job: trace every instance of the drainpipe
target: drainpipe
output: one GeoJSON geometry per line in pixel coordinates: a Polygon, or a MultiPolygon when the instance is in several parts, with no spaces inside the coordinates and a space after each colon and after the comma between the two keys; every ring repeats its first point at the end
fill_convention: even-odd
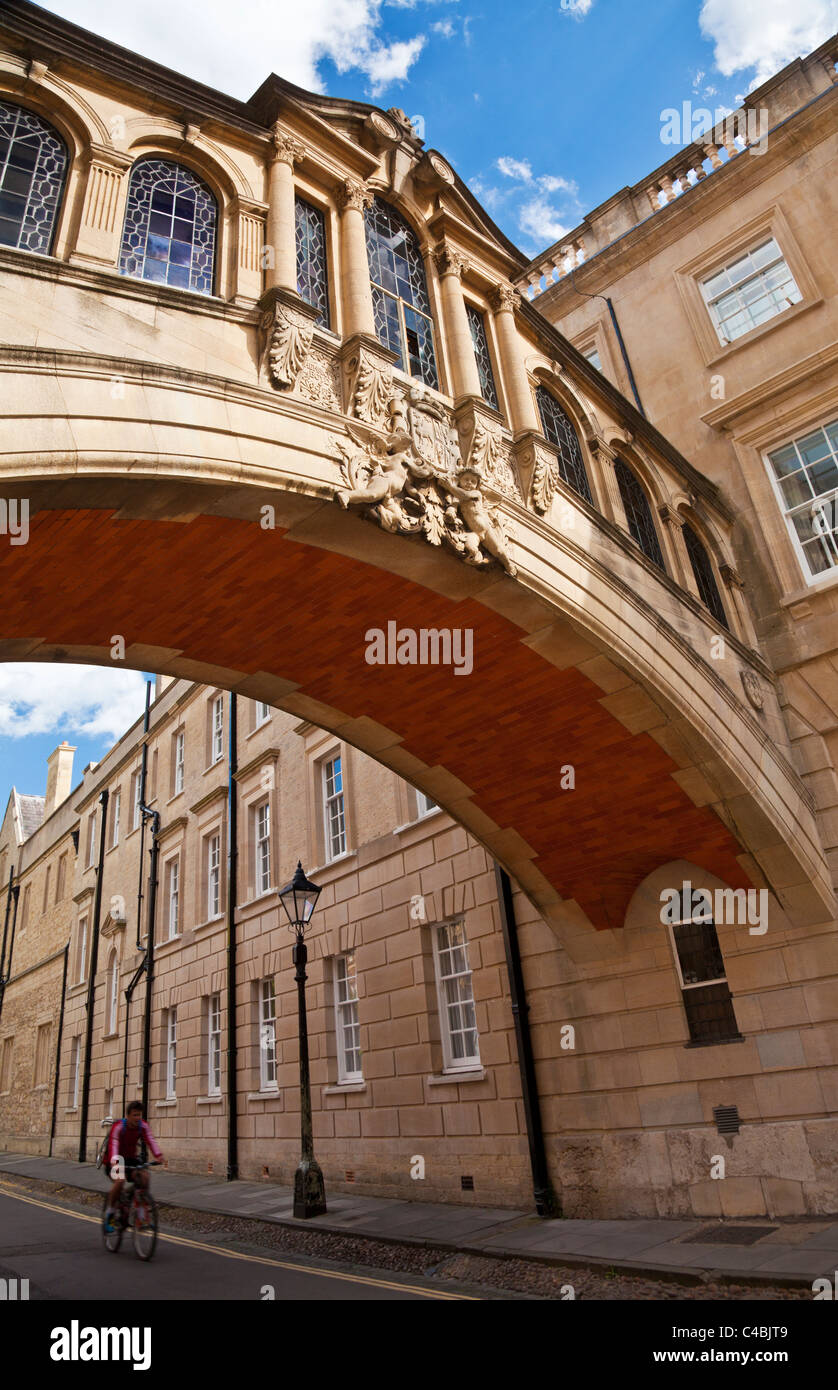
{"type": "Polygon", "coordinates": [[[11,976],[12,955],[15,935],[20,887],[17,885],[13,886],[13,880],[14,870],[11,870],[10,876],[6,907],[2,953],[0,953],[0,1015],[2,1010],[6,986],[11,976]],[[9,950],[8,962],[5,966],[5,958],[6,940],[9,923],[9,913],[12,900],[14,903],[9,950]]]}
{"type": "Polygon", "coordinates": [[[123,1066],[122,1115],[126,1114],[127,1094],[128,1060],[130,1017],[130,1009],[133,993],[140,978],[146,967],[145,956],[140,963],[130,983],[124,992],[126,1002],[125,1017],[125,1036],[123,1066]]]}
{"type": "Polygon", "coordinates": [[[561,1214],[560,1204],[549,1177],[535,1070],[527,1004],[514,910],[511,881],[506,872],[496,863],[495,873],[502,931],[506,957],[512,1011],[515,1028],[521,1084],[536,1208],[540,1216],[556,1216],[561,1214]]]}
{"type": "MultiPolygon", "coordinates": [[[[147,757],[148,757],[147,737],[150,721],[151,681],[146,681],[146,698],[143,730],[144,734],[144,740],[142,748],[139,793],[139,800],[142,807],[146,802],[147,757]]],[[[137,933],[136,948],[138,952],[142,950],[141,932],[143,893],[144,850],[145,834],[145,817],[141,815],[141,833],[139,857],[138,885],[137,898],[137,933]]]]}
{"type": "Polygon", "coordinates": [[[143,1037],[142,1100],[144,1117],[148,1117],[149,1086],[151,1062],[150,1050],[151,1028],[151,1013],[154,959],[155,917],[157,896],[160,818],[158,813],[150,809],[143,803],[141,807],[141,816],[150,818],[152,823],[152,842],[150,855],[147,943],[145,960],[146,984],[143,1037]]]}
{"type": "Polygon", "coordinates": [[[5,912],[2,945],[0,952],[0,1010],[2,1007],[2,1000],[5,987],[5,962],[7,942],[15,872],[14,865],[10,865],[10,869],[5,912]]]}
{"type": "Polygon", "coordinates": [[[228,1136],[226,1177],[229,1182],[238,1179],[237,1076],[236,993],[236,922],[238,845],[237,840],[237,787],[235,777],[237,770],[237,695],[230,693],[229,739],[227,894],[227,1069],[228,1136]]]}
{"type": "Polygon", "coordinates": [[[48,1157],[52,1157],[59,1092],[61,1050],[62,1045],[68,966],[68,961],[70,944],[69,939],[64,949],[63,975],[62,980],[61,999],[56,1048],[55,1075],[48,1157]]]}
{"type": "Polygon", "coordinates": [[[99,834],[98,859],[93,919],[92,939],[87,998],[86,1040],[85,1045],[85,1064],[82,1090],[78,1162],[85,1162],[91,1066],[91,1055],[94,1015],[95,979],[98,966],[98,953],[104,861],[109,793],[107,788],[101,792],[99,799],[101,811],[99,834]]]}
{"type": "Polygon", "coordinates": [[[644,418],[648,418],[641,402],[627,350],[613,303],[610,297],[599,294],[593,294],[580,290],[575,281],[575,268],[570,275],[573,287],[577,294],[590,298],[598,298],[606,303],[618,343],[633,395],[639,412],[644,418]]]}

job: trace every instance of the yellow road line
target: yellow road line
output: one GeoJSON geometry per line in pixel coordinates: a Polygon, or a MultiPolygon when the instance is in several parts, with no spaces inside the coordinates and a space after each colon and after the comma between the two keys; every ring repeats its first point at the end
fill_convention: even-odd
{"type": "MultiPolygon", "coordinates": [[[[256,1263],[299,1273],[303,1273],[381,1288],[402,1291],[406,1289],[419,1296],[440,1300],[477,1301],[474,1297],[441,1290],[431,1290],[407,1284],[345,1273],[252,1255],[161,1232],[158,1238],[168,1242],[207,1251],[226,1258],[256,1263]]],[[[61,1206],[20,1194],[0,1181],[0,1193],[17,1200],[84,1221],[101,1225],[101,1218],[78,1213],[61,1206]]]]}

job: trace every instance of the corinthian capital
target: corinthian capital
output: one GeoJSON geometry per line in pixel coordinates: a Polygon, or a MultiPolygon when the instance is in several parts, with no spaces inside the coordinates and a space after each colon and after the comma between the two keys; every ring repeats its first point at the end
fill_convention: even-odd
{"type": "Polygon", "coordinates": [[[491,307],[495,312],[510,311],[514,312],[521,298],[519,292],[510,285],[498,284],[491,292],[489,297],[491,307]]]}
{"type": "Polygon", "coordinates": [[[351,208],[362,212],[366,208],[371,207],[374,199],[372,191],[362,182],[353,178],[347,178],[340,183],[336,191],[337,202],[341,212],[351,208]]]}
{"type": "Polygon", "coordinates": [[[447,243],[443,242],[435,248],[433,254],[436,266],[440,276],[454,275],[461,279],[463,275],[469,268],[469,262],[461,253],[452,249],[447,243]]]}
{"type": "Polygon", "coordinates": [[[305,146],[277,122],[271,129],[271,136],[274,152],[273,157],[275,161],[288,163],[292,168],[295,162],[301,160],[305,154],[305,146]]]}

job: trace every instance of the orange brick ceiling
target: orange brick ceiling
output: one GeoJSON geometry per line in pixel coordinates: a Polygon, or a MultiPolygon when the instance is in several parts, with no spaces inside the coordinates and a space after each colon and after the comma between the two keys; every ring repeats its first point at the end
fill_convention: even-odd
{"type": "Polygon", "coordinates": [[[115,633],[131,643],[177,649],[193,660],[244,672],[266,671],[299,684],[303,692],[354,717],[365,715],[402,735],[404,747],[430,766],[442,765],[473,790],[475,804],[502,828],[513,827],[537,853],[536,865],[563,899],[575,899],[598,928],[622,926],[627,903],[639,882],[660,864],[684,857],[735,886],[749,886],[735,857],[742,851],[712,810],[695,807],[670,776],[676,765],[648,735],[632,735],[598,703],[601,690],[575,669],[559,671],[522,643],[520,629],[472,599],[456,602],[358,561],[282,538],[249,522],[202,516],[188,523],[114,519],[110,511],[37,511],[26,547],[0,546],[0,638],[35,638],[64,647],[107,647],[115,633]],[[473,628],[475,671],[465,678],[444,667],[368,666],[364,659],[366,631],[394,620],[402,627],[473,628]],[[575,765],[576,789],[561,791],[558,772],[562,764],[575,765]]]}

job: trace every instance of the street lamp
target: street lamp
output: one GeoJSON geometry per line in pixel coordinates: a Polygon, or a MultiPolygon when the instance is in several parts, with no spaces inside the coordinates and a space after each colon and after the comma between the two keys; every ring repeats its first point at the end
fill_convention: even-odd
{"type": "Polygon", "coordinates": [[[299,860],[294,877],[278,894],[295,936],[293,955],[298,993],[301,1112],[301,1160],[295,1174],[293,1212],[294,1218],[308,1218],[327,1212],[323,1175],[314,1155],[305,988],[307,955],[305,934],[310,924],[321,890],[307,879],[299,860]]]}

